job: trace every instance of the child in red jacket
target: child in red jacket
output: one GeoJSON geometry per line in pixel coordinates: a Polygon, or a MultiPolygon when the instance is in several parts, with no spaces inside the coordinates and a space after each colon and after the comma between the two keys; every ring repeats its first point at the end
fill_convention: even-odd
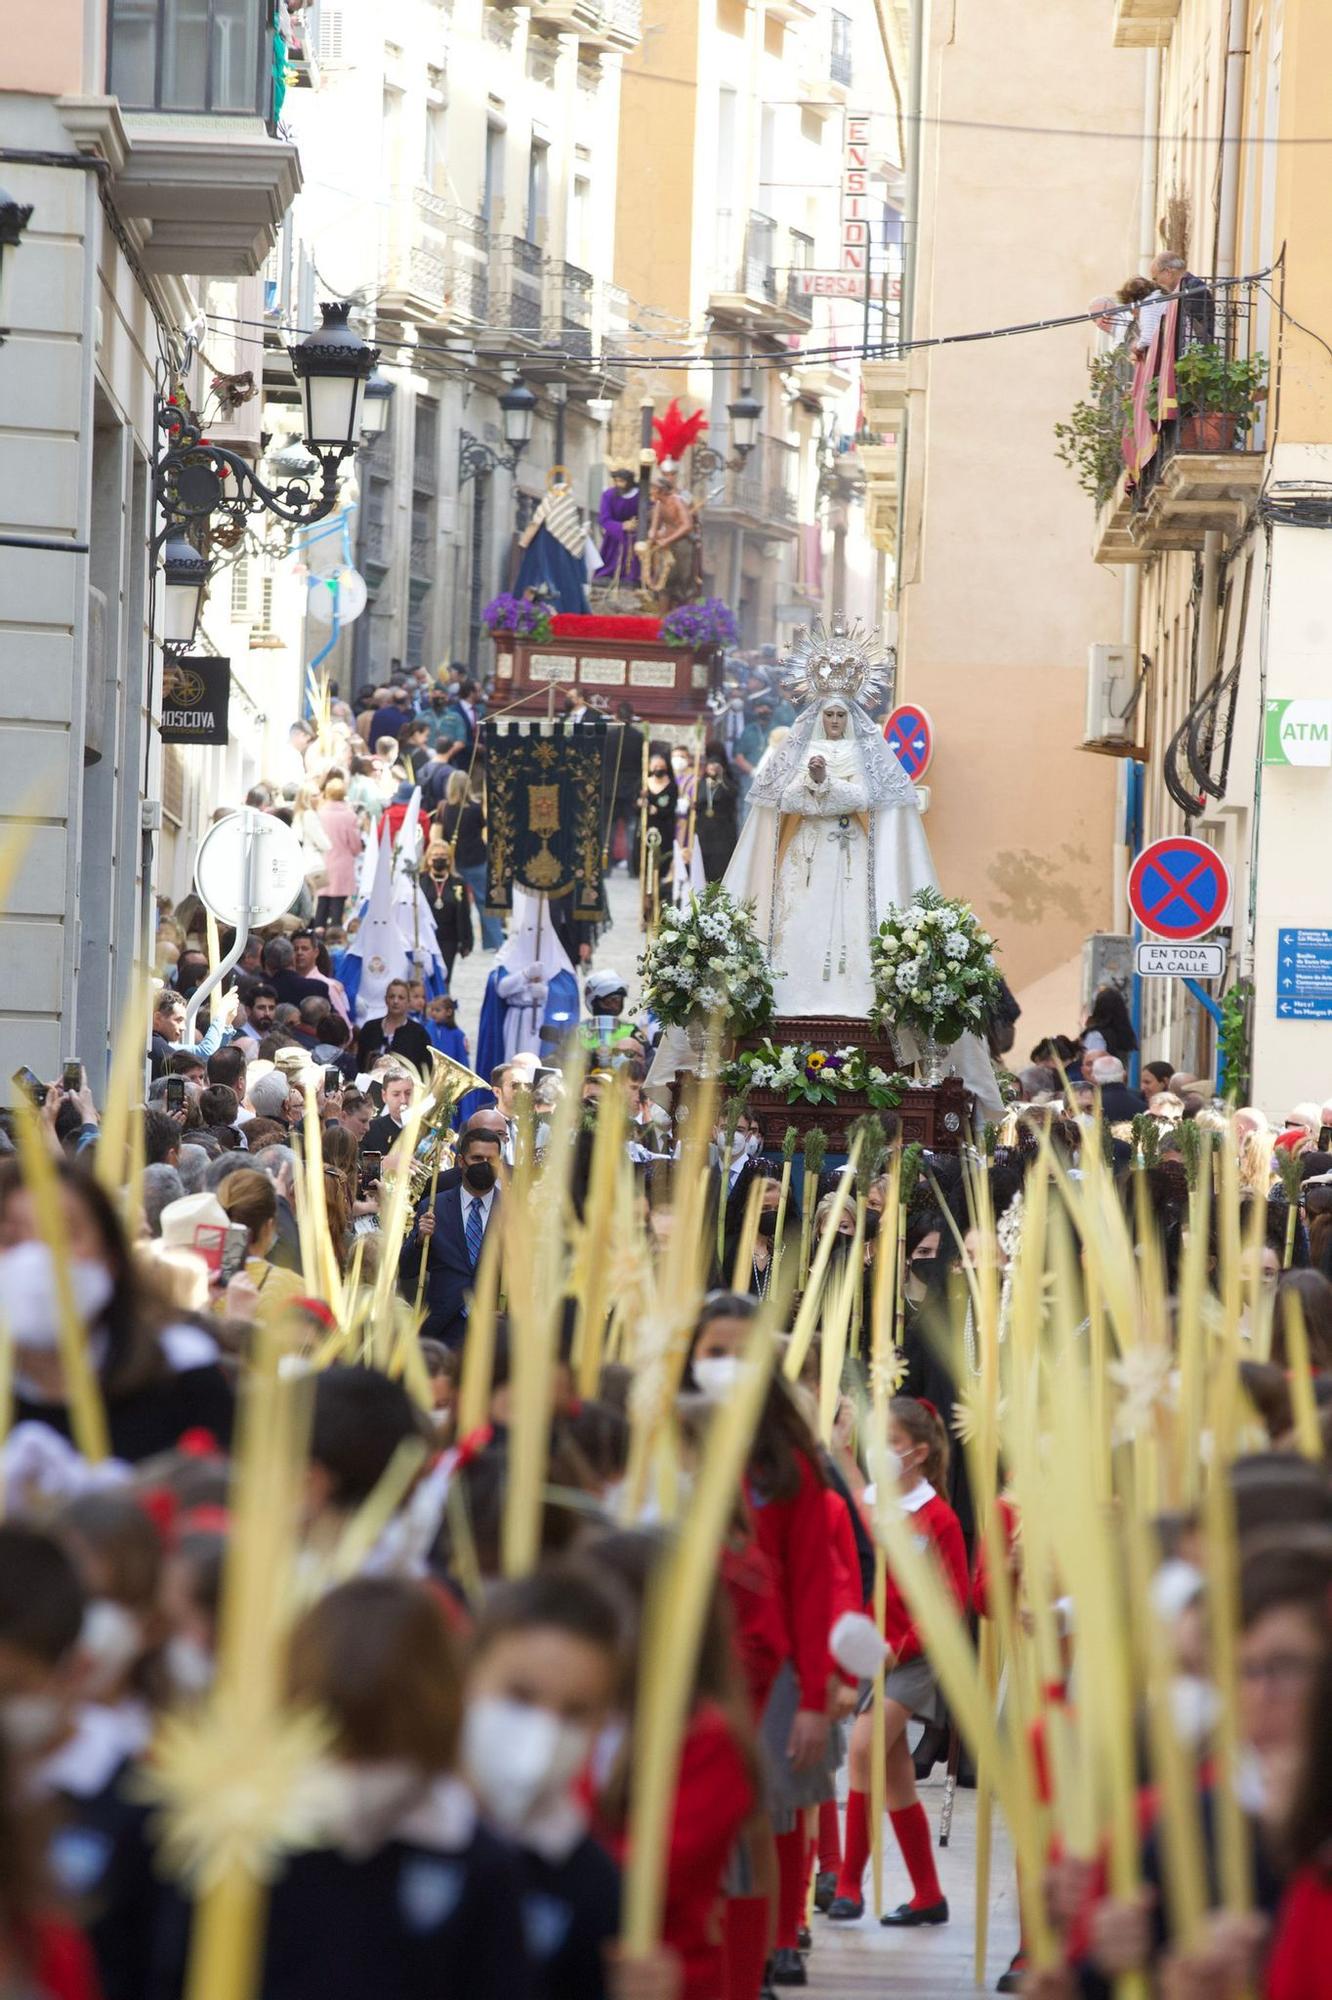
{"type": "MultiPolygon", "coordinates": [[[[913,1896],[881,1919],[886,1926],[909,1927],[946,1923],[949,1913],[935,1869],[928,1819],[917,1797],[913,1763],[904,1732],[913,1715],[937,1721],[941,1706],[936,1683],[906,1603],[888,1570],[884,1635],[894,1660],[885,1679],[886,1799],[890,1820],[911,1879],[913,1896]]],[[[939,1495],[947,1477],[948,1443],[941,1420],[931,1404],[900,1396],[891,1402],[888,1444],[897,1479],[897,1503],[913,1517],[917,1538],[930,1543],[962,1610],[969,1598],[966,1552],[958,1517],[939,1495]]],[[[843,1861],[837,1896],[828,1913],[833,1920],[850,1921],[864,1915],[862,1880],[871,1845],[868,1812],[872,1726],[867,1707],[852,1728],[849,1762],[850,1779],[843,1861]]]]}

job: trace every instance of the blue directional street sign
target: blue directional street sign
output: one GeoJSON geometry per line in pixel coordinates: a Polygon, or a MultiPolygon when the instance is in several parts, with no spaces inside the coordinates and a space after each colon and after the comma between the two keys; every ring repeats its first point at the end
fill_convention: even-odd
{"type": "Polygon", "coordinates": [[[1277,975],[1277,1018],[1297,1020],[1332,1020],[1332,930],[1291,928],[1278,930],[1277,975]]]}

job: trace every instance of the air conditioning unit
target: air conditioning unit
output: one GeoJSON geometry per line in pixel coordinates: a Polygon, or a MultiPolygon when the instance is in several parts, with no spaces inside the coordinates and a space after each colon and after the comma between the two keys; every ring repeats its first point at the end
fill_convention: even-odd
{"type": "Polygon", "coordinates": [[[1137,650],[1129,644],[1095,643],[1089,646],[1086,713],[1083,748],[1100,754],[1130,756],[1136,747],[1134,692],[1138,666],[1137,650]]]}

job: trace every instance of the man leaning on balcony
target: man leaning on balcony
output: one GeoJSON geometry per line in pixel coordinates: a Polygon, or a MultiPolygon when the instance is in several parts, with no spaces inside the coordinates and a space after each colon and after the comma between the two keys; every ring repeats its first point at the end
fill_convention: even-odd
{"type": "Polygon", "coordinates": [[[1206,282],[1188,271],[1185,258],[1177,253],[1163,251],[1152,262],[1149,273],[1157,289],[1141,302],[1139,309],[1138,339],[1134,348],[1135,357],[1147,354],[1159,323],[1172,299],[1178,296],[1180,303],[1177,344],[1179,350],[1210,343],[1214,336],[1214,305],[1212,293],[1206,282]]]}

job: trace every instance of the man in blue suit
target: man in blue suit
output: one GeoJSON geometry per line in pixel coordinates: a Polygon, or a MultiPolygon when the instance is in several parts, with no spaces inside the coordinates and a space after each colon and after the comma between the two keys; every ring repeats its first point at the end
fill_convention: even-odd
{"type": "Polygon", "coordinates": [[[463,1345],[471,1297],[485,1237],[499,1202],[500,1139],[497,1133],[472,1127],[463,1132],[458,1151],[459,1174],[455,1185],[439,1187],[433,1207],[426,1201],[418,1212],[414,1229],[404,1245],[400,1262],[400,1278],[406,1295],[415,1298],[422,1256],[426,1258],[425,1304],[427,1315],[421,1332],[454,1348],[463,1345]]]}

